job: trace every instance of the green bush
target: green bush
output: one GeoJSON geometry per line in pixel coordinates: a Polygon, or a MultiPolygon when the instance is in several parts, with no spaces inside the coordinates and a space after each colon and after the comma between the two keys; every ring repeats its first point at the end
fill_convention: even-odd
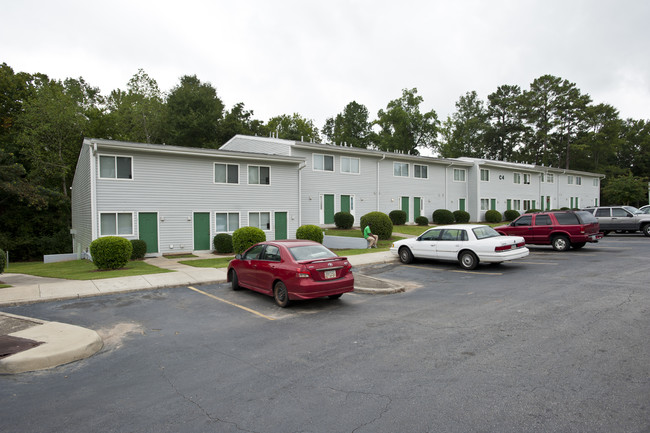
{"type": "Polygon", "coordinates": [[[470,215],[468,212],[461,210],[457,210],[453,212],[454,221],[457,223],[468,223],[470,219],[470,215]]]}
{"type": "Polygon", "coordinates": [[[486,222],[493,223],[498,223],[502,221],[502,214],[499,212],[495,210],[488,210],[487,212],[486,210],[485,218],[486,222]]]}
{"type": "Polygon", "coordinates": [[[389,216],[381,212],[375,211],[364,215],[360,219],[360,225],[362,233],[369,223],[371,226],[371,232],[379,237],[379,239],[388,240],[392,236],[393,228],[393,224],[389,216]]]}
{"type": "Polygon", "coordinates": [[[315,225],[302,225],[297,229],[296,234],[296,239],[311,240],[319,243],[323,243],[323,232],[321,228],[315,225]]]}
{"type": "Polygon", "coordinates": [[[432,220],[434,224],[451,224],[455,222],[454,216],[452,212],[448,210],[444,209],[438,209],[433,212],[432,216],[432,220]]]}
{"type": "Polygon", "coordinates": [[[214,237],[213,241],[213,245],[216,252],[222,254],[227,254],[233,252],[233,238],[231,234],[225,233],[219,233],[214,237]]]}
{"type": "Polygon", "coordinates": [[[145,240],[135,239],[130,241],[132,247],[132,251],[131,255],[130,260],[136,260],[143,259],[146,253],[147,247],[145,240]]]}
{"type": "Polygon", "coordinates": [[[5,252],[1,249],[0,250],[0,274],[2,274],[3,273],[6,266],[6,256],[5,252]]]}
{"type": "Polygon", "coordinates": [[[572,210],[568,207],[562,207],[561,206],[560,211],[572,210]]]}
{"type": "Polygon", "coordinates": [[[353,227],[354,221],[354,217],[351,213],[347,212],[337,212],[334,216],[334,221],[337,228],[344,229],[349,229],[353,227]]]}
{"type": "Polygon", "coordinates": [[[539,209],[530,209],[525,211],[526,214],[531,213],[543,212],[543,210],[539,209]]]}
{"type": "Polygon", "coordinates": [[[405,225],[407,216],[405,211],[401,210],[394,210],[389,213],[389,217],[393,225],[405,225]]]}
{"type": "Polygon", "coordinates": [[[415,220],[416,224],[420,226],[428,226],[429,222],[428,218],[424,216],[417,216],[415,220]]]}
{"type": "Polygon", "coordinates": [[[90,245],[90,253],[94,263],[97,268],[102,270],[119,269],[124,267],[128,262],[131,256],[133,248],[131,242],[123,237],[113,236],[106,236],[94,240],[90,245]]]}
{"type": "Polygon", "coordinates": [[[255,244],[266,240],[266,236],[263,230],[255,227],[241,227],[233,232],[232,239],[233,245],[233,249],[236,254],[242,253],[255,244]]]}
{"type": "Polygon", "coordinates": [[[516,210],[515,210],[509,209],[511,210],[506,210],[503,215],[505,221],[512,221],[519,217],[520,215],[520,213],[516,210]]]}

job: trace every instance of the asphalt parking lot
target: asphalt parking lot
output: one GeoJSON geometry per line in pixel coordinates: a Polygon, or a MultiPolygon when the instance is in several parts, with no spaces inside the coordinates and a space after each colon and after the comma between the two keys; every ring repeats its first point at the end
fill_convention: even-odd
{"type": "Polygon", "coordinates": [[[270,298],[247,290],[232,292],[227,284],[186,287],[5,308],[5,312],[75,324],[97,330],[105,339],[105,349],[89,359],[42,372],[0,377],[0,412],[3,432],[57,431],[312,432],[427,432],[648,431],[650,427],[650,314],[647,265],[650,239],[637,235],[612,235],[579,251],[555,252],[548,247],[531,247],[531,256],[516,262],[464,271],[452,263],[424,262],[363,267],[355,272],[406,284],[406,292],[389,295],[347,294],[337,301],[323,299],[295,303],[290,309],[278,309],[270,298]]]}

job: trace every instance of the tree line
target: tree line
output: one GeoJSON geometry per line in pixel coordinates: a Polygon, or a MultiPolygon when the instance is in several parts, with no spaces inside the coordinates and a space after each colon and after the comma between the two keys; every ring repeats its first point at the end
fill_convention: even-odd
{"type": "Polygon", "coordinates": [[[82,78],[51,79],[44,73],[16,72],[4,62],[0,67],[0,247],[11,252],[14,259],[38,258],[45,254],[70,251],[70,188],[83,138],[88,137],[217,149],[236,134],[270,136],[293,140],[345,143],[355,147],[393,151],[416,155],[425,148],[443,157],[466,156],[540,164],[606,174],[603,201],[643,202],[650,165],[650,124],[648,120],[620,119],[618,111],[608,104],[593,105],[590,97],[566,80],[548,75],[538,78],[525,91],[514,85],[502,85],[483,102],[473,90],[460,97],[453,114],[441,122],[435,110],[425,108],[416,88],[402,90],[401,96],[391,101],[372,118],[366,106],[355,101],[348,103],[341,112],[328,118],[320,129],[310,120],[297,113],[276,115],[266,121],[258,120],[242,101],[227,108],[212,85],[193,75],[181,76],[177,85],[167,92],[162,91],[154,79],[141,69],[131,78],[124,89],[116,89],[105,95],[82,78]],[[621,179],[626,188],[606,188],[609,178],[621,179]],[[627,191],[625,196],[617,195],[621,189],[627,191]]]}

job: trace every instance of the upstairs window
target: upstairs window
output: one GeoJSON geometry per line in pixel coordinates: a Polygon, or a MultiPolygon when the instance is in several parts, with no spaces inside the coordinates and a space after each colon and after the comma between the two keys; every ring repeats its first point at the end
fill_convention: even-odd
{"type": "Polygon", "coordinates": [[[599,187],[599,180],[598,178],[594,178],[593,181],[593,186],[597,187],[598,185],[599,187]]]}
{"type": "Polygon", "coordinates": [[[575,184],[577,185],[581,185],[581,180],[582,180],[581,176],[576,176],[575,179],[575,184]]]}
{"type": "Polygon", "coordinates": [[[480,180],[485,182],[489,182],[490,178],[490,170],[488,169],[481,169],[480,172],[480,180]]]}
{"type": "Polygon", "coordinates": [[[464,169],[454,169],[453,172],[453,180],[459,182],[465,182],[466,176],[466,170],[464,169]]]}
{"type": "Polygon", "coordinates": [[[572,175],[568,175],[567,178],[567,184],[572,185],[574,182],[574,177],[572,175]]]}
{"type": "Polygon", "coordinates": [[[239,166],[235,164],[231,164],[215,163],[215,180],[214,178],[215,183],[219,183],[238,184],[239,180],[238,176],[239,166]]]}
{"type": "Polygon", "coordinates": [[[428,166],[424,165],[414,164],[414,176],[415,178],[428,179],[428,166]]]}
{"type": "Polygon", "coordinates": [[[264,166],[248,166],[248,183],[252,185],[270,185],[270,167],[264,166]]]}
{"type": "Polygon", "coordinates": [[[523,184],[530,184],[531,175],[526,173],[523,176],[524,180],[523,184]]]}
{"type": "Polygon", "coordinates": [[[401,177],[409,177],[409,164],[407,163],[394,162],[394,176],[401,177]]]}
{"type": "Polygon", "coordinates": [[[100,178],[109,179],[132,179],[132,158],[130,157],[112,156],[100,155],[99,160],[100,169],[99,172],[100,178]]]}
{"type": "Polygon", "coordinates": [[[521,182],[521,174],[519,173],[514,173],[513,176],[513,182],[516,184],[520,184],[521,182]]]}
{"type": "Polygon", "coordinates": [[[359,174],[359,168],[360,164],[359,162],[359,158],[345,157],[342,156],[340,159],[341,167],[340,166],[341,173],[359,174]]]}
{"type": "Polygon", "coordinates": [[[313,170],[318,171],[323,171],[334,172],[334,160],[333,156],[329,155],[317,154],[313,154],[313,170]]]}
{"type": "Polygon", "coordinates": [[[554,183],[554,174],[552,173],[547,173],[546,178],[546,182],[549,183],[554,183]]]}

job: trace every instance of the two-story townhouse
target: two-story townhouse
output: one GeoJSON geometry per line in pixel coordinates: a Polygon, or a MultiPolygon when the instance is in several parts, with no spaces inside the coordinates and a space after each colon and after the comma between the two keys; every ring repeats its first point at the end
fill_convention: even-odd
{"type": "Polygon", "coordinates": [[[146,241],[148,255],[156,254],[211,250],[214,235],[221,232],[232,232],[242,226],[255,226],[265,231],[269,240],[293,237],[301,219],[299,205],[299,168],[303,160],[296,157],[124,142],[94,139],[85,139],[82,146],[72,186],[72,231],[74,253],[86,252],[90,243],[100,236],[117,235],[130,239],[142,239],[146,241]]]}
{"type": "Polygon", "coordinates": [[[578,208],[586,206],[595,206],[599,205],[601,179],[605,176],[600,174],[571,170],[567,170],[555,168],[547,168],[544,172],[542,178],[542,190],[549,196],[555,196],[557,199],[555,208],[567,207],[570,208],[578,208]]]}

